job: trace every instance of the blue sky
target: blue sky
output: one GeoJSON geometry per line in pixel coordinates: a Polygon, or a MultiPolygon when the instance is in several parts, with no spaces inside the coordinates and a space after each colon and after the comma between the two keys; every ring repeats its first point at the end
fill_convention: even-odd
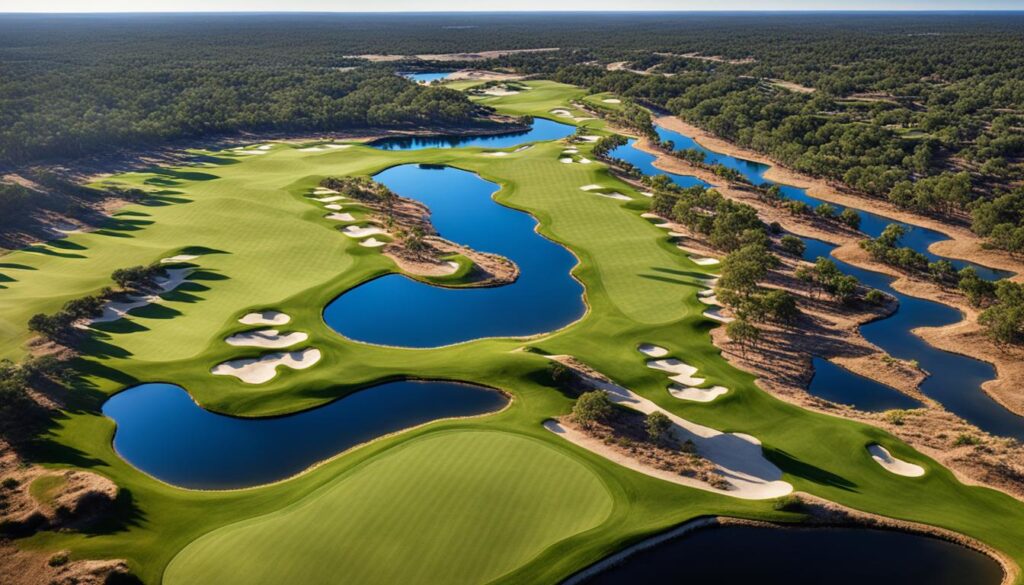
{"type": "Polygon", "coordinates": [[[478,0],[376,0],[369,2],[358,0],[148,0],[144,2],[137,0],[38,0],[31,2],[20,2],[16,0],[0,0],[0,12],[127,12],[148,11],[316,11],[326,12],[387,11],[461,11],[508,10],[514,6],[516,10],[790,10],[1024,10],[1024,0],[854,0],[696,0],[519,0],[499,2],[484,2],[478,0]]]}

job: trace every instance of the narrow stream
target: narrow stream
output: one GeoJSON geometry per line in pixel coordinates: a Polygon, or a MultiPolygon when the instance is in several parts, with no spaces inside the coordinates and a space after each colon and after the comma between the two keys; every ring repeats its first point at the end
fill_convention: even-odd
{"type": "MultiPolygon", "coordinates": [[[[840,270],[858,278],[867,286],[879,289],[896,297],[900,304],[896,314],[862,326],[860,330],[866,339],[898,358],[917,361],[930,375],[921,385],[922,392],[963,418],[990,433],[1024,439],[1024,419],[1004,409],[980,389],[981,383],[996,376],[994,367],[987,363],[937,349],[911,333],[914,328],[944,326],[961,320],[959,311],[941,304],[901,294],[891,287],[892,277],[855,267],[833,258],[840,270]]],[[[895,390],[876,384],[842,368],[828,366],[812,380],[808,391],[824,398],[870,410],[913,406],[916,402],[907,403],[895,390]]],[[[711,151],[699,145],[692,138],[656,125],[660,139],[673,141],[676,149],[697,149],[704,153],[709,164],[719,163],[738,171],[754,184],[772,183],[763,177],[769,166],[711,151]]],[[[910,225],[854,208],[861,217],[861,230],[874,238],[890,223],[901,224],[907,232],[901,243],[923,253],[931,260],[941,258],[926,249],[931,243],[945,239],[944,235],[933,230],[910,225]]],[[[638,151],[631,142],[611,154],[633,163],[646,173],[666,174],[683,187],[703,183],[693,177],[680,177],[653,167],[654,156],[638,151]]],[[[830,257],[835,246],[808,238],[802,238],[806,244],[805,259],[812,261],[819,257],[830,257]]],[[[802,189],[779,184],[784,197],[803,201],[814,208],[823,203],[802,189]]],[[[1009,273],[959,260],[951,260],[957,268],[973,266],[981,277],[992,280],[1007,277],[1009,273]]],[[[833,205],[840,212],[845,208],[833,205]]]]}

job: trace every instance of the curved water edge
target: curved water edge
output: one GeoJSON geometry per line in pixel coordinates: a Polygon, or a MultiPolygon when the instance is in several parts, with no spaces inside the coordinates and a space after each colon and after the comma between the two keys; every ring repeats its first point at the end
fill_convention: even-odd
{"type": "MultiPolygon", "coordinates": [[[[860,331],[865,338],[897,358],[917,361],[929,375],[919,387],[922,392],[965,420],[990,433],[1024,439],[1024,419],[1000,406],[980,388],[982,383],[996,377],[995,368],[991,364],[935,348],[911,332],[918,327],[939,327],[959,322],[964,317],[957,309],[938,303],[902,294],[891,286],[893,277],[853,266],[832,257],[834,245],[801,236],[806,246],[804,259],[812,262],[819,257],[830,257],[844,273],[854,275],[866,285],[890,294],[899,300],[899,308],[890,316],[861,326],[860,331]]],[[[890,394],[872,386],[865,393],[865,379],[840,367],[815,376],[808,388],[809,393],[834,401],[872,410],[883,410],[896,401],[890,394]]],[[[656,125],[656,130],[661,140],[671,140],[677,149],[691,148],[704,152],[708,164],[722,164],[741,173],[754,184],[773,183],[763,177],[771,166],[715,152],[705,148],[688,136],[656,125]]],[[[942,258],[927,250],[929,244],[949,238],[939,232],[893,220],[852,207],[861,217],[861,231],[874,238],[890,223],[903,225],[907,232],[902,243],[924,254],[931,260],[942,258]]],[[[631,142],[611,153],[637,165],[645,173],[665,174],[683,187],[692,185],[673,174],[653,167],[655,156],[639,151],[631,142]]],[[[784,197],[802,201],[815,208],[824,202],[807,194],[806,190],[779,183],[784,197]]],[[[1005,278],[1010,273],[964,261],[950,259],[957,268],[973,266],[981,277],[988,279],[1005,278]]],[[[693,177],[688,177],[700,185],[707,185],[693,177]]],[[[838,211],[844,207],[832,204],[838,211]]]]}
{"type": "Polygon", "coordinates": [[[319,407],[285,416],[258,418],[240,418],[211,412],[200,407],[182,387],[165,383],[147,383],[123,391],[113,396],[103,405],[102,412],[117,424],[113,442],[116,452],[131,465],[163,482],[182,488],[214,490],[248,488],[286,479],[302,472],[353,447],[392,433],[438,420],[486,414],[502,410],[510,401],[501,391],[480,386],[454,382],[406,380],[381,384],[364,389],[319,407]]]}
{"type": "Polygon", "coordinates": [[[736,585],[755,583],[767,585],[819,585],[825,574],[832,585],[861,585],[868,582],[880,585],[904,585],[908,583],[928,583],[932,585],[999,585],[1007,581],[1007,575],[1000,561],[982,552],[934,536],[902,531],[871,528],[785,526],[746,522],[704,517],[686,523],[674,529],[641,542],[603,560],[563,581],[562,585],[613,585],[649,582],[691,582],[736,585]],[[793,550],[800,550],[800,562],[794,562],[793,550]]]}
{"type": "Polygon", "coordinates": [[[370,146],[384,150],[417,150],[431,148],[452,148],[481,147],[501,149],[517,146],[532,142],[558,140],[569,136],[575,132],[575,126],[559,123],[543,118],[533,118],[530,129],[525,131],[497,134],[459,136],[444,135],[424,136],[399,136],[380,139],[369,143],[370,146]]]}
{"type": "Polygon", "coordinates": [[[454,168],[406,164],[384,170],[374,177],[400,195],[421,201],[430,208],[432,220],[440,235],[478,251],[498,254],[514,261],[521,271],[515,283],[497,287],[471,288],[438,287],[398,274],[389,274],[364,283],[341,294],[325,307],[322,317],[330,327],[347,338],[372,344],[417,348],[436,347],[489,337],[522,337],[556,330],[577,320],[585,314],[584,288],[570,273],[578,261],[570,251],[537,233],[538,222],[530,214],[500,205],[491,197],[500,187],[472,173],[454,168]]]}

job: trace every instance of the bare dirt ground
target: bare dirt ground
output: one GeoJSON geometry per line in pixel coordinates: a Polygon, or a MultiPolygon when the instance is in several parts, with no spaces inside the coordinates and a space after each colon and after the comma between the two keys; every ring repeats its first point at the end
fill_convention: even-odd
{"type": "Polygon", "coordinates": [[[389,62],[409,60],[415,60],[435,62],[454,61],[482,61],[519,53],[547,52],[560,50],[556,47],[550,48],[518,49],[483,51],[479,52],[467,53],[430,54],[398,55],[368,54],[346,56],[353,58],[360,58],[372,62],[389,62]]]}

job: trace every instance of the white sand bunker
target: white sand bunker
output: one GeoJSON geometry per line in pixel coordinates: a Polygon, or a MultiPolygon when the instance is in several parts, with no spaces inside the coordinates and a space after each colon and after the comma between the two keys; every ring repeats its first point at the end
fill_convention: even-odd
{"type": "Polygon", "coordinates": [[[698,300],[703,303],[714,306],[722,306],[717,297],[715,291],[710,289],[698,292],[698,300]]]}
{"type": "Polygon", "coordinates": [[[315,198],[316,201],[323,203],[331,203],[337,201],[346,199],[346,197],[339,195],[335,195],[333,196],[329,196],[325,197],[315,198]]]}
{"type": "Polygon", "coordinates": [[[316,146],[312,147],[309,147],[297,149],[301,152],[320,152],[328,150],[323,146],[316,146]]]}
{"type": "Polygon", "coordinates": [[[568,148],[564,150],[563,150],[562,154],[578,154],[580,151],[576,148],[568,148]]]}
{"type": "Polygon", "coordinates": [[[615,98],[607,98],[602,100],[602,102],[612,104],[620,104],[623,102],[619,99],[615,98]]]}
{"type": "Polygon", "coordinates": [[[653,198],[654,194],[653,192],[647,191],[642,191],[641,194],[642,195],[649,198],[653,198]]]}
{"type": "Polygon", "coordinates": [[[238,320],[240,323],[250,325],[283,325],[290,322],[290,316],[282,312],[271,310],[248,313],[238,320]]]}
{"type": "Polygon", "coordinates": [[[517,148],[512,152],[516,153],[521,152],[526,150],[532,148],[533,144],[526,144],[528,145],[524,145],[517,148]]]}
{"type": "Polygon", "coordinates": [[[494,152],[488,152],[482,153],[487,156],[502,157],[508,156],[510,154],[509,152],[501,151],[498,151],[494,152]]]}
{"type": "Polygon", "coordinates": [[[587,142],[595,142],[599,141],[602,137],[598,135],[585,135],[580,137],[583,140],[587,142]]]}
{"type": "Polygon", "coordinates": [[[227,375],[234,376],[246,383],[253,384],[261,384],[269,381],[277,375],[277,366],[284,366],[299,370],[309,368],[321,359],[321,353],[319,349],[313,348],[307,348],[299,351],[264,354],[258,358],[251,358],[232,360],[219,364],[211,369],[211,373],[215,375],[227,375]]]}
{"type": "Polygon", "coordinates": [[[877,463],[890,472],[899,475],[909,477],[919,477],[925,474],[924,468],[918,465],[896,458],[886,449],[880,445],[876,444],[871,444],[867,448],[871,456],[877,463]]]}
{"type": "Polygon", "coordinates": [[[129,295],[125,300],[108,302],[104,305],[100,316],[87,320],[86,325],[91,324],[116,321],[126,316],[131,310],[151,304],[160,300],[160,295],[176,288],[182,284],[194,268],[167,269],[167,276],[154,279],[155,292],[144,295],[129,295]]]}
{"type": "Polygon", "coordinates": [[[648,361],[646,365],[650,368],[668,373],[671,380],[685,386],[696,386],[704,383],[705,379],[692,376],[698,371],[698,368],[691,366],[680,360],[673,358],[667,358],[648,361]]]}
{"type": "Polygon", "coordinates": [[[235,153],[243,155],[260,155],[267,154],[267,151],[263,150],[236,150],[235,153]]]}
{"type": "Polygon", "coordinates": [[[669,353],[667,349],[663,347],[647,343],[642,343],[637,348],[639,352],[649,357],[658,358],[666,356],[669,353]]]}
{"type": "Polygon", "coordinates": [[[186,262],[197,259],[200,256],[196,255],[184,254],[180,254],[170,257],[161,259],[160,262],[164,264],[186,262]]]}
{"type": "Polygon", "coordinates": [[[309,334],[302,332],[293,332],[284,334],[275,329],[263,329],[238,333],[230,336],[225,339],[226,344],[237,346],[275,348],[281,348],[288,347],[307,340],[309,334]]]}
{"type": "Polygon", "coordinates": [[[696,264],[703,266],[717,265],[720,264],[720,260],[715,258],[695,256],[690,256],[691,261],[692,261],[696,264]]]}
{"type": "Polygon", "coordinates": [[[718,397],[728,392],[728,388],[716,385],[709,388],[696,388],[696,387],[673,384],[667,389],[671,395],[679,399],[705,403],[713,401],[718,397]]]}
{"type": "Polygon", "coordinates": [[[377,247],[386,246],[387,242],[379,240],[373,237],[369,237],[359,242],[359,245],[366,247],[377,247]]]}
{"type": "Polygon", "coordinates": [[[735,320],[734,318],[725,316],[722,312],[722,308],[713,308],[707,310],[703,312],[703,316],[710,319],[724,323],[729,323],[735,320]]]}
{"type": "Polygon", "coordinates": [[[265,145],[261,145],[255,148],[259,149],[257,150],[266,151],[272,149],[272,145],[267,144],[265,145]]]}
{"type": "Polygon", "coordinates": [[[564,109],[554,109],[549,112],[560,117],[572,117],[572,113],[568,110],[564,109]]]}
{"type": "Polygon", "coordinates": [[[603,197],[611,199],[626,201],[631,201],[631,198],[621,193],[614,191],[607,192],[596,192],[593,194],[603,197]]]}
{"type": "Polygon", "coordinates": [[[600,185],[596,184],[589,184],[580,187],[580,190],[588,192],[597,190],[604,189],[604,187],[600,185]]]}
{"type": "Polygon", "coordinates": [[[594,379],[588,379],[592,385],[607,392],[612,402],[646,414],[659,411],[666,415],[673,424],[671,432],[680,443],[692,440],[697,453],[714,464],[731,489],[718,489],[696,479],[653,467],[611,449],[600,440],[580,432],[567,429],[551,419],[543,424],[547,429],[578,445],[619,464],[644,474],[675,483],[743,499],[771,499],[792,493],[793,485],[781,480],[782,471],[764,457],[760,442],[754,437],[739,433],[725,433],[689,421],[662,409],[652,402],[618,385],[594,379]]]}
{"type": "Polygon", "coordinates": [[[314,195],[323,195],[338,194],[339,192],[333,189],[322,187],[316,187],[313,192],[314,195]]]}
{"type": "Polygon", "coordinates": [[[582,164],[589,164],[592,162],[591,160],[586,158],[587,157],[581,157],[579,161],[578,162],[582,164]]]}
{"type": "Polygon", "coordinates": [[[335,211],[339,211],[342,209],[342,205],[336,204],[331,203],[333,204],[328,204],[324,206],[324,208],[330,210],[335,211]]]}
{"type": "Polygon", "coordinates": [[[328,144],[325,146],[329,149],[345,149],[350,148],[354,145],[350,144],[328,144]]]}
{"type": "Polygon", "coordinates": [[[573,159],[568,157],[563,157],[558,159],[560,163],[567,164],[571,164],[573,161],[573,159]]]}
{"type": "Polygon", "coordinates": [[[325,218],[332,220],[339,221],[350,222],[356,219],[349,213],[332,213],[325,216],[325,218]]]}
{"type": "Polygon", "coordinates": [[[347,236],[359,239],[369,236],[378,235],[388,233],[384,230],[375,226],[356,226],[348,226],[340,230],[347,236]]]}

